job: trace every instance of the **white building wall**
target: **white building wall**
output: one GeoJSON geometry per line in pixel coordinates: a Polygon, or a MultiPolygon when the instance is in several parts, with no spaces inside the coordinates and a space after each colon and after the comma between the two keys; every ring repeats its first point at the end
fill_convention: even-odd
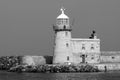
{"type": "Polygon", "coordinates": [[[32,66],[37,65],[46,64],[46,60],[45,60],[44,56],[23,56],[22,59],[22,63],[28,65],[34,65],[32,66]]]}
{"type": "MultiPolygon", "coordinates": [[[[82,62],[83,58],[82,56],[81,58],[81,55],[85,57],[86,62],[97,62],[97,57],[98,59],[97,55],[100,55],[97,53],[100,53],[100,39],[97,39],[97,36],[93,36],[93,38],[89,39],[85,39],[75,38],[71,39],[71,26],[69,26],[69,18],[68,16],[64,14],[64,10],[66,9],[61,8],[61,12],[62,12],[57,18],[56,25],[58,26],[54,26],[55,36],[54,54],[53,64],[54,63],[60,63],[58,64],[68,62],[78,63],[82,62]],[[91,60],[90,61],[91,57],[92,53],[93,54],[94,54],[95,59],[91,60]],[[91,49],[92,45],[94,49],[91,49]],[[65,45],[67,44],[68,46],[65,45]],[[68,59],[69,56],[69,61],[68,59]],[[83,48],[84,46],[84,50],[83,48]],[[90,52],[91,54],[89,54],[90,52]]],[[[94,33],[91,35],[94,35],[95,31],[94,33]]]]}
{"type": "Polygon", "coordinates": [[[96,52],[100,52],[100,40],[98,39],[71,39],[71,43],[72,51],[73,53],[77,53],[82,52],[83,53],[96,52]],[[91,49],[92,45],[94,48],[95,49],[91,49]],[[82,49],[83,46],[85,49],[82,49]]]}
{"type": "Polygon", "coordinates": [[[60,31],[61,32],[57,32],[56,35],[55,45],[54,54],[54,58],[53,63],[57,63],[64,64],[66,62],[71,62],[72,61],[72,57],[70,43],[71,36],[71,32],[68,31],[60,31]],[[67,36],[66,33],[66,32],[67,32],[67,36]],[[68,58],[69,56],[69,60],[68,58]]]}
{"type": "Polygon", "coordinates": [[[71,39],[71,48],[73,49],[71,49],[73,57],[73,63],[77,63],[75,64],[83,62],[82,61],[82,57],[80,56],[84,54],[85,56],[85,62],[88,63],[99,63],[100,61],[100,40],[98,39],[78,39],[80,38],[74,39],[75,38],[71,39]],[[94,49],[91,49],[92,46],[94,49]],[[82,48],[83,46],[84,48],[85,49],[82,48]]]}

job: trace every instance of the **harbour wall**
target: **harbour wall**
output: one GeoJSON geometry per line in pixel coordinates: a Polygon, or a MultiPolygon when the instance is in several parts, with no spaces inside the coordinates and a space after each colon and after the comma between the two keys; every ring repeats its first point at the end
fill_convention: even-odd
{"type": "Polygon", "coordinates": [[[119,63],[120,61],[120,52],[118,51],[102,51],[100,55],[100,62],[103,63],[119,63]]]}
{"type": "MultiPolygon", "coordinates": [[[[51,56],[2,56],[4,57],[0,57],[0,68],[3,69],[9,69],[11,67],[23,64],[30,65],[32,65],[35,66],[33,65],[50,64],[51,66],[53,57],[51,56]]],[[[117,56],[114,55],[115,58],[114,59],[112,58],[113,56],[101,56],[102,59],[100,63],[92,63],[88,65],[93,65],[94,67],[98,67],[99,70],[104,71],[105,71],[105,69],[108,71],[116,71],[114,70],[120,71],[120,64],[119,55],[115,55],[117,56]]],[[[82,65],[84,64],[80,64],[78,65],[82,65]]],[[[86,65],[85,63],[84,65],[86,65]]]]}
{"type": "Polygon", "coordinates": [[[37,65],[48,64],[52,64],[53,57],[51,56],[23,56],[22,59],[22,64],[29,65],[34,65],[32,66],[37,65]]]}
{"type": "MultiPolygon", "coordinates": [[[[104,51],[103,53],[103,50],[100,54],[100,60],[99,58],[100,62],[98,63],[91,63],[89,64],[97,67],[98,67],[98,69],[102,70],[100,71],[105,71],[105,66],[108,71],[113,70],[120,70],[120,52],[112,51],[104,51]]],[[[24,64],[31,65],[35,65],[48,64],[52,64],[53,58],[53,56],[23,56],[22,59],[22,63],[24,64]]],[[[80,63],[79,60],[76,62],[80,63]]]]}
{"type": "Polygon", "coordinates": [[[104,71],[119,71],[120,69],[120,63],[102,63],[100,64],[93,64],[93,66],[98,67],[99,70],[104,71]],[[105,69],[105,67],[106,67],[106,68],[105,69]]]}

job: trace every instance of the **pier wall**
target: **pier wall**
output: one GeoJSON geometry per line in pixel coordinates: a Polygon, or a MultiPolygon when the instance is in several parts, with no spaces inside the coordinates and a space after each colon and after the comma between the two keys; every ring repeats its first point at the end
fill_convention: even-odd
{"type": "Polygon", "coordinates": [[[101,63],[119,63],[120,61],[120,51],[101,51],[100,60],[101,63]]]}
{"type": "Polygon", "coordinates": [[[111,63],[118,62],[116,63],[120,62],[120,55],[110,55],[106,56],[101,56],[100,58],[100,62],[103,63],[111,63]]]}
{"type": "Polygon", "coordinates": [[[93,65],[98,67],[99,70],[104,71],[105,71],[105,67],[106,65],[106,70],[109,71],[115,71],[115,70],[119,71],[120,69],[120,63],[105,63],[101,64],[93,64],[93,65]]]}
{"type": "Polygon", "coordinates": [[[52,56],[23,56],[22,59],[22,64],[31,65],[39,65],[48,64],[52,64],[52,56]]]}

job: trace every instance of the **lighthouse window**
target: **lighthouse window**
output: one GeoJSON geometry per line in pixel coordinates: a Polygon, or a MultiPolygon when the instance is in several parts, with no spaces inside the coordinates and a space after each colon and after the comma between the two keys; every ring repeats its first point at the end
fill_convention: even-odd
{"type": "Polygon", "coordinates": [[[113,60],[115,57],[112,57],[113,60]]]}
{"type": "Polygon", "coordinates": [[[65,24],[65,21],[63,19],[62,22],[63,20],[62,24],[65,24]]]}
{"type": "Polygon", "coordinates": [[[58,19],[57,23],[58,25],[62,24],[62,23],[61,19],[58,19]]]}
{"type": "Polygon", "coordinates": [[[64,29],[66,29],[66,26],[64,24],[64,29]]]}
{"type": "Polygon", "coordinates": [[[85,47],[82,47],[83,50],[85,50],[85,47]]]}
{"type": "Polygon", "coordinates": [[[68,47],[68,43],[66,43],[67,48],[68,47]]]}
{"type": "Polygon", "coordinates": [[[93,59],[94,59],[94,57],[90,58],[93,59]]]}
{"type": "Polygon", "coordinates": [[[82,47],[83,50],[85,50],[85,47],[82,47]]]}
{"type": "Polygon", "coordinates": [[[91,46],[91,50],[95,49],[94,48],[93,43],[91,46]]]}
{"type": "Polygon", "coordinates": [[[86,45],[82,44],[82,50],[85,50],[85,46],[86,45]]]}
{"type": "Polygon", "coordinates": [[[66,31],[66,37],[68,33],[66,31]]]}
{"type": "Polygon", "coordinates": [[[66,18],[66,23],[68,23],[68,20],[66,18]]]}
{"type": "Polygon", "coordinates": [[[94,48],[92,45],[91,49],[93,50],[94,48]]]}
{"type": "Polygon", "coordinates": [[[67,61],[69,61],[69,56],[67,56],[67,61]]]}

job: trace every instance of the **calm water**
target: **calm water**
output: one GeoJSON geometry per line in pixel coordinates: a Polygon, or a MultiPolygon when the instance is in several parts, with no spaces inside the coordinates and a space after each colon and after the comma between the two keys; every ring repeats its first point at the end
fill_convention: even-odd
{"type": "Polygon", "coordinates": [[[16,73],[6,72],[0,71],[0,80],[120,80],[120,72],[111,72],[107,73],[109,72],[105,73],[103,72],[97,73],[49,73],[51,74],[47,73],[16,73]]]}

